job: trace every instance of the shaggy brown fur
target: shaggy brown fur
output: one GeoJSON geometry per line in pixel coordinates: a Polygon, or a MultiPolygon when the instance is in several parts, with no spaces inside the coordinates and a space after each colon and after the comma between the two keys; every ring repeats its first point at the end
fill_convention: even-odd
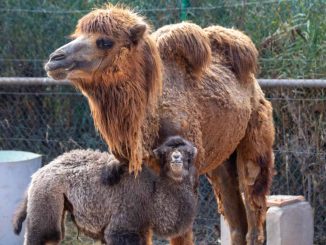
{"type": "Polygon", "coordinates": [[[66,210],[70,212],[77,227],[86,234],[107,244],[114,245],[147,245],[146,237],[151,230],[159,236],[167,238],[181,235],[187,231],[192,224],[196,213],[197,199],[196,190],[197,174],[193,163],[196,155],[196,148],[190,143],[179,137],[172,137],[154,151],[159,160],[161,168],[160,177],[144,166],[138,177],[126,173],[118,185],[109,188],[101,183],[101,174],[110,165],[120,164],[111,154],[87,150],[75,150],[60,156],[34,174],[26,197],[14,217],[14,231],[18,235],[27,213],[27,224],[24,245],[41,245],[52,242],[51,244],[59,244],[64,236],[64,216],[66,210]]]}
{"type": "Polygon", "coordinates": [[[92,34],[97,33],[111,37],[115,43],[123,42],[122,47],[118,51],[111,64],[99,72],[95,73],[91,84],[87,81],[81,79],[74,83],[81,91],[88,91],[93,90],[93,96],[88,96],[89,101],[95,124],[110,147],[111,151],[121,160],[126,159],[134,164],[130,164],[130,171],[139,171],[142,163],[142,131],[140,130],[147,112],[151,112],[156,107],[157,101],[161,92],[162,83],[161,62],[154,41],[147,35],[150,30],[148,26],[141,17],[135,14],[126,15],[124,10],[117,8],[113,8],[110,14],[110,21],[108,21],[107,11],[100,9],[94,11],[79,20],[77,27],[72,37],[77,37],[84,33],[92,34]],[[107,104],[106,98],[115,98],[107,104]],[[103,101],[98,101],[100,95],[103,101]],[[124,72],[128,69],[128,73],[124,72]]]}
{"type": "MultiPolygon", "coordinates": [[[[142,160],[156,165],[152,150],[170,135],[181,135],[193,142],[198,147],[198,156],[196,164],[200,172],[212,175],[217,198],[221,198],[221,210],[230,208],[225,203],[238,203],[236,210],[227,210],[225,214],[230,223],[236,224],[230,229],[234,234],[241,233],[233,244],[244,244],[243,236],[247,229],[242,222],[238,222],[232,217],[244,217],[239,188],[231,184],[224,188],[217,188],[219,180],[223,179],[223,171],[211,172],[226,161],[232,153],[236,152],[240,183],[246,194],[248,229],[248,244],[261,244],[262,224],[265,217],[266,195],[269,189],[273,166],[272,147],[274,135],[270,103],[266,100],[254,76],[257,65],[257,51],[251,40],[241,32],[216,26],[203,29],[194,24],[183,23],[166,26],[151,34],[143,18],[127,9],[111,6],[93,11],[79,20],[74,36],[75,40],[60,48],[53,53],[45,67],[49,75],[56,79],[68,78],[79,88],[88,99],[96,125],[104,139],[118,158],[128,161],[130,170],[139,170],[142,160]],[[159,98],[162,77],[164,82],[161,98],[159,98]],[[157,104],[148,97],[159,99],[157,104]],[[155,89],[148,93],[148,86],[155,89]],[[103,42],[109,45],[98,45],[103,42]]],[[[236,178],[227,171],[229,178],[236,178]]],[[[186,242],[186,238],[177,240],[186,242]]]]}

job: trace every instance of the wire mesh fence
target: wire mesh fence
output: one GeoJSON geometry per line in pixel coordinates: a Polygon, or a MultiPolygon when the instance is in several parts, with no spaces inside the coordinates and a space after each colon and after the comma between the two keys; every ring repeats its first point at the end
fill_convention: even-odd
{"type": "MultiPolygon", "coordinates": [[[[264,91],[274,106],[274,117],[276,128],[276,142],[274,147],[276,159],[276,172],[271,193],[276,194],[304,195],[313,207],[315,223],[315,244],[325,244],[326,240],[326,123],[326,88],[269,88],[264,91]]],[[[106,146],[95,130],[86,99],[70,86],[18,86],[2,85],[0,89],[0,149],[13,149],[30,151],[42,154],[45,162],[66,151],[77,148],[89,148],[107,150],[106,146]]],[[[200,206],[195,225],[196,244],[217,244],[220,236],[219,221],[214,194],[206,179],[202,176],[200,187],[200,206]]],[[[75,237],[68,236],[66,244],[74,244],[70,241],[78,242],[75,237]]],[[[83,242],[75,244],[93,244],[83,237],[83,242]]]]}
{"type": "Polygon", "coordinates": [[[314,208],[315,230],[315,244],[324,244],[326,241],[326,207],[326,187],[326,118],[325,113],[326,103],[325,90],[313,89],[297,89],[280,89],[277,91],[270,90],[266,91],[268,96],[273,104],[276,129],[275,155],[276,159],[276,175],[273,183],[272,192],[276,194],[303,194],[314,208]]]}

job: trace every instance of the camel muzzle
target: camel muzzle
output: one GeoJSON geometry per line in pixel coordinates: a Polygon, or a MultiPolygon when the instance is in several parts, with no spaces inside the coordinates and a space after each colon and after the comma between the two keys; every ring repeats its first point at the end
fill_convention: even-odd
{"type": "Polygon", "coordinates": [[[47,72],[52,71],[59,69],[64,69],[62,70],[68,71],[72,70],[75,66],[76,60],[80,55],[80,51],[81,51],[86,48],[87,44],[86,46],[85,40],[81,39],[82,38],[78,38],[64,45],[53,52],[49,57],[49,61],[45,64],[45,69],[47,72]]]}
{"type": "Polygon", "coordinates": [[[67,77],[67,73],[75,67],[74,62],[68,59],[67,59],[66,55],[62,52],[55,52],[50,55],[49,60],[45,65],[44,68],[47,73],[47,75],[53,78],[53,79],[60,80],[64,79],[67,77]]]}
{"type": "Polygon", "coordinates": [[[50,54],[49,59],[49,60],[45,65],[45,67],[44,67],[47,72],[56,70],[61,69],[68,71],[71,70],[72,67],[74,63],[74,61],[71,56],[71,55],[68,54],[71,52],[66,52],[70,50],[68,50],[61,48],[50,54]]]}

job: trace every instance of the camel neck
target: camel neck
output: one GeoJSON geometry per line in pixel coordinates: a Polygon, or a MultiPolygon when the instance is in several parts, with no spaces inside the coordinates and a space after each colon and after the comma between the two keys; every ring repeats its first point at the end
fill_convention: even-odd
{"type": "Polygon", "coordinates": [[[153,138],[158,129],[152,125],[158,125],[158,121],[155,116],[156,112],[156,104],[153,109],[148,101],[148,96],[143,84],[137,81],[119,81],[109,85],[99,86],[100,81],[79,85],[82,91],[88,99],[96,128],[98,129],[104,140],[109,146],[111,151],[119,159],[127,159],[130,161],[141,161],[143,157],[142,143],[152,145],[153,138]],[[149,133],[147,129],[152,130],[149,133]],[[149,123],[152,126],[148,127],[149,123]]]}
{"type": "Polygon", "coordinates": [[[156,45],[150,37],[146,37],[143,42],[130,52],[126,49],[122,50],[112,66],[105,70],[94,74],[92,81],[75,81],[76,85],[88,99],[95,125],[102,137],[109,146],[111,151],[118,159],[125,159],[129,161],[129,167],[131,171],[136,171],[140,170],[144,156],[148,158],[148,152],[152,150],[153,143],[158,133],[158,124],[157,107],[158,99],[161,93],[162,85],[162,66],[156,45]]]}

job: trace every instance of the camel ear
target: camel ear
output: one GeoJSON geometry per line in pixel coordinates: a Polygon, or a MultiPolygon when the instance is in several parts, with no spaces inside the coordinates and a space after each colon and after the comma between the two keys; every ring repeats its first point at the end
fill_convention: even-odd
{"type": "Polygon", "coordinates": [[[198,150],[195,146],[194,148],[193,151],[194,149],[193,154],[193,155],[194,160],[197,156],[198,150]]]}
{"type": "Polygon", "coordinates": [[[130,40],[133,42],[131,43],[137,44],[138,42],[143,36],[147,28],[146,24],[137,24],[133,26],[130,30],[130,40]]]}
{"type": "Polygon", "coordinates": [[[153,151],[156,161],[157,160],[159,160],[161,156],[159,148],[158,148],[153,151]]]}

